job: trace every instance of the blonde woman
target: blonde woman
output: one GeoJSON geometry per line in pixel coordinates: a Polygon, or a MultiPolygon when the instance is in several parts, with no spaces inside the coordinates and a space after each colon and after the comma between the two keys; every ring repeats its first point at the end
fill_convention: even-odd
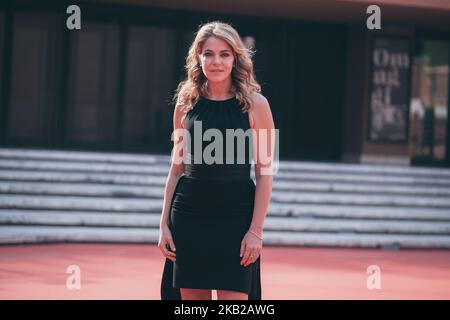
{"type": "Polygon", "coordinates": [[[212,290],[217,290],[217,299],[222,300],[261,299],[260,255],[262,247],[263,227],[272,189],[272,174],[262,174],[263,170],[272,166],[274,145],[273,139],[261,139],[258,132],[274,130],[274,123],[267,99],[259,93],[261,89],[254,76],[251,50],[246,48],[237,31],[228,24],[216,21],[201,26],[197,32],[186,59],[187,78],[180,83],[174,97],[175,107],[173,119],[174,128],[172,162],[166,183],[160,227],[159,247],[166,259],[161,284],[161,299],[208,300],[212,299],[212,290]],[[245,146],[243,154],[236,147],[232,153],[224,146],[231,141],[225,142],[227,128],[239,132],[252,132],[246,136],[237,136],[234,146],[242,142],[245,146]],[[262,163],[258,153],[261,143],[267,143],[260,149],[269,150],[269,162],[262,163]],[[223,138],[205,138],[208,129],[215,129],[223,138]],[[255,165],[256,186],[250,176],[252,161],[255,165]],[[222,150],[211,151],[208,141],[221,146],[222,150]],[[212,155],[216,161],[203,160],[207,154],[212,155]],[[183,161],[174,161],[182,155],[183,161]]]}

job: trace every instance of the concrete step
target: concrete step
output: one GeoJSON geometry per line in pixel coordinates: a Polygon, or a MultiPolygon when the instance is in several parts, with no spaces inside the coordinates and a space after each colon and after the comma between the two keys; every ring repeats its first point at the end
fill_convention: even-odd
{"type": "Polygon", "coordinates": [[[101,197],[114,197],[145,198],[149,198],[147,197],[163,200],[164,190],[163,186],[140,186],[130,185],[108,184],[80,183],[53,183],[31,182],[10,182],[0,185],[0,194],[12,194],[33,195],[59,195],[78,196],[101,197]]]}
{"type": "Polygon", "coordinates": [[[113,173],[115,174],[105,173],[79,172],[63,172],[63,173],[56,171],[37,171],[7,170],[0,170],[0,182],[4,183],[8,183],[12,181],[23,181],[46,182],[87,183],[112,184],[135,185],[151,185],[164,186],[168,176],[158,175],[126,174],[122,173],[113,173]]]}
{"type": "Polygon", "coordinates": [[[101,152],[89,151],[57,150],[36,149],[4,148],[0,148],[0,159],[31,159],[35,161],[44,160],[78,161],[90,161],[112,163],[139,163],[144,164],[167,163],[170,161],[170,155],[162,154],[144,154],[122,153],[101,152]]]}
{"type": "Polygon", "coordinates": [[[119,173],[152,174],[163,175],[164,171],[167,175],[169,169],[169,165],[159,165],[127,164],[116,163],[86,162],[64,161],[38,161],[31,159],[16,159],[10,160],[0,159],[0,168],[4,170],[30,170],[34,171],[39,170],[47,170],[63,172],[84,172],[119,173]]]}
{"type": "Polygon", "coordinates": [[[291,216],[317,218],[354,219],[367,219],[390,220],[406,220],[437,221],[450,221],[450,212],[448,209],[436,208],[419,208],[397,207],[380,207],[353,205],[352,206],[340,205],[332,205],[310,204],[306,205],[271,203],[269,209],[269,215],[282,217],[287,216],[291,216]]]}
{"type": "MultiPolygon", "coordinates": [[[[395,206],[424,207],[447,208],[450,210],[450,197],[416,196],[404,196],[387,194],[383,195],[344,193],[318,192],[303,192],[283,191],[273,190],[271,201],[281,203],[291,203],[306,204],[310,203],[327,204],[352,205],[395,206]]],[[[9,182],[0,185],[0,194],[46,195],[88,196],[93,197],[148,198],[153,198],[163,200],[164,187],[105,184],[81,184],[26,182],[9,182]]]]}
{"type": "Polygon", "coordinates": [[[97,242],[126,243],[158,243],[159,235],[159,230],[155,228],[151,228],[101,227],[74,227],[52,226],[0,226],[0,244],[13,244],[36,243],[69,242],[97,242]]]}
{"type": "Polygon", "coordinates": [[[341,247],[354,247],[377,248],[393,249],[408,248],[425,248],[446,249],[450,248],[450,236],[440,236],[429,235],[425,236],[409,235],[364,234],[347,234],[323,233],[267,232],[265,235],[265,239],[264,243],[269,245],[284,246],[318,246],[341,247]]]}
{"type": "MultiPolygon", "coordinates": [[[[290,203],[276,203],[272,202],[269,207],[268,215],[273,216],[290,216],[305,217],[328,218],[338,218],[349,219],[354,218],[363,219],[426,220],[431,221],[435,220],[442,221],[446,221],[450,220],[450,210],[446,208],[397,207],[383,206],[343,205],[312,203],[314,204],[290,203]]],[[[162,213],[162,202],[160,199],[110,198],[63,196],[46,196],[0,195],[0,208],[7,209],[62,210],[76,211],[79,210],[95,212],[96,211],[121,212],[162,213]]]]}
{"type": "MultiPolygon", "coordinates": [[[[159,238],[159,230],[155,228],[129,228],[83,227],[39,226],[0,226],[0,244],[6,244],[64,242],[94,242],[157,243],[159,238]]],[[[302,246],[358,247],[399,249],[397,248],[450,248],[450,236],[432,235],[418,237],[413,235],[359,234],[314,233],[284,232],[268,231],[264,233],[264,245],[283,246],[289,245],[302,246]]]]}
{"type": "Polygon", "coordinates": [[[100,226],[115,227],[139,227],[144,228],[148,227],[159,228],[160,218],[160,214],[154,213],[135,213],[131,212],[123,213],[99,212],[79,211],[34,210],[26,210],[4,209],[0,209],[0,225],[46,225],[50,226],[54,225],[67,226],[92,226],[96,227],[100,226]]]}
{"type": "MultiPolygon", "coordinates": [[[[62,173],[70,172],[97,173],[124,174],[147,174],[153,176],[167,176],[169,169],[169,162],[165,165],[157,164],[150,165],[134,164],[125,164],[90,162],[50,161],[43,161],[15,159],[10,160],[0,159],[0,170],[43,171],[56,171],[62,173]]],[[[356,173],[349,173],[333,171],[322,171],[314,172],[310,171],[300,172],[289,172],[280,170],[274,177],[274,179],[291,181],[308,181],[339,182],[373,184],[388,185],[388,184],[407,185],[430,186],[440,186],[450,188],[450,178],[445,175],[424,176],[404,175],[394,175],[388,174],[368,175],[356,173]]],[[[254,171],[251,170],[252,178],[254,178],[254,171]]]]}
{"type": "Polygon", "coordinates": [[[103,211],[120,212],[161,212],[162,208],[162,203],[160,199],[140,199],[118,198],[77,197],[71,196],[36,196],[28,197],[21,195],[0,195],[0,208],[31,209],[71,210],[103,211]]]}
{"type": "Polygon", "coordinates": [[[417,196],[435,196],[450,197],[450,188],[439,186],[426,186],[385,184],[374,184],[363,182],[352,183],[328,181],[312,181],[308,182],[298,181],[289,181],[278,179],[274,179],[273,186],[273,190],[302,192],[309,191],[337,193],[372,194],[406,195],[417,196]]]}
{"type": "Polygon", "coordinates": [[[267,217],[265,225],[265,230],[276,231],[303,232],[325,232],[348,233],[408,234],[433,234],[450,235],[450,222],[409,221],[389,220],[347,219],[306,218],[271,217],[267,217]]]}
{"type": "MultiPolygon", "coordinates": [[[[91,152],[15,149],[0,148],[0,243],[79,242],[146,242],[157,243],[159,221],[163,203],[163,194],[170,163],[170,155],[156,155],[91,152]]],[[[421,168],[371,165],[281,161],[279,171],[274,177],[273,191],[265,227],[265,244],[274,245],[404,248],[450,248],[450,169],[421,168]]]]}
{"type": "MultiPolygon", "coordinates": [[[[2,190],[7,190],[9,186],[13,187],[22,181],[26,181],[26,184],[33,183],[69,183],[75,187],[88,184],[104,184],[121,185],[127,188],[130,186],[152,186],[164,188],[168,176],[157,175],[144,176],[135,174],[84,173],[70,172],[59,173],[55,172],[43,171],[31,172],[15,170],[0,170],[0,187],[3,186],[2,190]]],[[[310,191],[334,193],[344,193],[365,194],[380,195],[384,194],[395,195],[428,196],[446,197],[450,199],[450,188],[443,186],[427,186],[384,184],[371,184],[364,182],[355,183],[326,181],[312,181],[308,182],[298,181],[288,181],[275,177],[273,185],[273,191],[290,191],[301,192],[310,191]]]]}
{"type": "MultiPolygon", "coordinates": [[[[31,159],[32,161],[41,160],[85,161],[90,162],[116,163],[151,164],[169,164],[170,158],[170,154],[139,154],[121,153],[99,152],[69,151],[38,149],[0,148],[0,159],[31,159]]],[[[280,161],[280,170],[293,171],[304,171],[311,172],[315,171],[323,173],[336,172],[347,174],[377,175],[381,174],[390,175],[398,175],[421,176],[428,177],[433,176],[450,178],[450,170],[445,168],[433,168],[411,167],[388,165],[332,163],[323,163],[303,161],[280,161]]]]}
{"type": "Polygon", "coordinates": [[[298,172],[305,171],[309,172],[314,171],[325,173],[358,174],[363,175],[402,175],[420,177],[441,177],[450,178],[450,169],[444,168],[431,168],[421,167],[399,166],[387,165],[365,164],[330,163],[309,162],[303,161],[281,161],[280,164],[282,164],[283,170],[298,172]]]}
{"type": "MultiPolygon", "coordinates": [[[[266,217],[265,230],[269,231],[310,232],[367,233],[412,234],[435,234],[450,235],[450,222],[395,221],[383,220],[353,219],[349,220],[341,219],[308,218],[294,217],[270,217],[266,217]]],[[[127,213],[123,214],[106,212],[66,211],[32,210],[10,210],[0,209],[0,224],[7,225],[42,225],[89,226],[125,227],[158,228],[160,221],[160,215],[155,213],[127,213]]]]}
{"type": "Polygon", "coordinates": [[[366,194],[362,195],[356,194],[342,194],[328,193],[306,192],[299,193],[288,191],[280,192],[274,191],[271,200],[276,203],[309,204],[325,204],[348,205],[354,205],[387,206],[396,207],[400,206],[438,208],[446,208],[450,210],[450,199],[442,197],[422,197],[390,195],[374,195],[366,194]]]}

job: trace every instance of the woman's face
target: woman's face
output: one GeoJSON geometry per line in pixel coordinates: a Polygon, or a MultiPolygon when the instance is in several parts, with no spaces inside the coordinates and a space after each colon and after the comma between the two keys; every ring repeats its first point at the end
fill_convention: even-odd
{"type": "Polygon", "coordinates": [[[214,82],[221,82],[227,79],[230,75],[233,67],[234,59],[232,47],[225,41],[221,39],[214,37],[209,37],[204,43],[199,58],[202,68],[203,72],[209,81],[214,82]]]}

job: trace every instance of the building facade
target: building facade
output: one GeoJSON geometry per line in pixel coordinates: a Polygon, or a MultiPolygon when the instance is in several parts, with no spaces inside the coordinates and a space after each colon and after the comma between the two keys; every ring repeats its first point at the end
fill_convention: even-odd
{"type": "Polygon", "coordinates": [[[256,75],[270,104],[279,135],[280,159],[290,159],[337,162],[390,163],[405,165],[450,166],[449,94],[450,32],[450,4],[446,1],[387,0],[373,2],[381,8],[381,30],[369,30],[366,25],[368,3],[362,0],[346,1],[265,1],[245,0],[237,5],[228,1],[124,0],[63,2],[46,0],[0,2],[0,146],[17,147],[155,153],[170,154],[173,106],[171,100],[179,81],[184,78],[184,60],[195,31],[201,23],[218,20],[231,23],[257,52],[254,58],[256,75]],[[81,30],[70,30],[66,27],[67,7],[76,3],[81,9],[81,30]]]}

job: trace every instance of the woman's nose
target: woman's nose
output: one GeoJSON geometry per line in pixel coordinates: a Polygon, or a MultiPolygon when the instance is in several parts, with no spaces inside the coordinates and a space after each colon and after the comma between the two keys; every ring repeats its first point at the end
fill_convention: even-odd
{"type": "Polygon", "coordinates": [[[219,56],[215,56],[213,60],[214,65],[215,64],[219,64],[221,61],[219,56]]]}

